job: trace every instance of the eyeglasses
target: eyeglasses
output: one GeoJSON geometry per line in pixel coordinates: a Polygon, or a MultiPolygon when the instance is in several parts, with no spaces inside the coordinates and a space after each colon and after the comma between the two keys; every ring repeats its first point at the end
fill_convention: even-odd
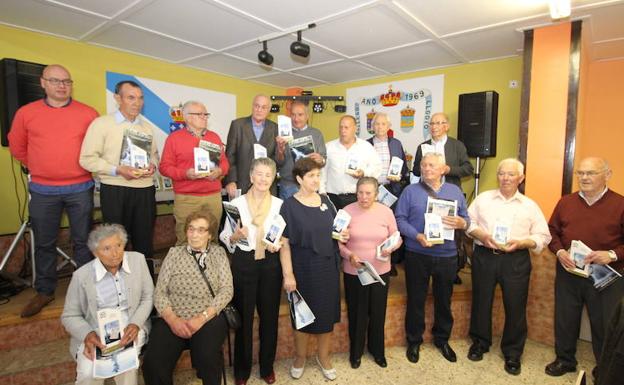
{"type": "Polygon", "coordinates": [[[191,112],[186,113],[189,115],[193,115],[202,118],[206,118],[210,117],[211,114],[209,113],[205,113],[191,112]]]}
{"type": "Polygon", "coordinates": [[[604,170],[600,171],[595,171],[591,170],[593,171],[576,171],[575,174],[578,177],[582,177],[586,176],[590,177],[594,177],[604,172],[604,170]]]}
{"type": "Polygon", "coordinates": [[[268,105],[253,104],[253,109],[258,110],[269,110],[270,106],[268,105]]]}
{"type": "Polygon", "coordinates": [[[70,86],[73,84],[73,80],[69,79],[46,78],[41,78],[44,80],[48,82],[54,86],[59,86],[61,83],[66,86],[70,86]]]}
{"type": "Polygon", "coordinates": [[[430,125],[434,126],[437,125],[445,125],[449,122],[444,121],[441,121],[437,122],[430,122],[430,125]]]}
{"type": "Polygon", "coordinates": [[[196,227],[190,226],[187,228],[187,232],[192,233],[196,232],[201,235],[202,235],[206,234],[209,230],[208,228],[204,227],[196,227]]]}

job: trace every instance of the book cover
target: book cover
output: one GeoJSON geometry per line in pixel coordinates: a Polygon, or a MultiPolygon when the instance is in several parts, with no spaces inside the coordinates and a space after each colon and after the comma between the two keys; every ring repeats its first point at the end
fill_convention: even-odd
{"type": "Polygon", "coordinates": [[[278,136],[280,136],[288,140],[291,140],[293,136],[292,131],[292,121],[290,117],[283,115],[278,115],[278,136]]]}
{"type": "Polygon", "coordinates": [[[263,241],[264,243],[272,245],[275,247],[280,247],[279,243],[284,230],[286,226],[286,223],[282,216],[277,214],[272,221],[268,231],[264,234],[263,241]]]}
{"type": "MultiPolygon", "coordinates": [[[[427,200],[427,208],[426,213],[430,213],[435,214],[440,217],[447,216],[457,216],[457,201],[453,200],[437,199],[429,196],[427,200]]],[[[446,227],[442,225],[442,236],[443,240],[454,240],[455,230],[451,228],[446,227]]],[[[441,225],[441,218],[440,223],[441,225]]]]}
{"type": "Polygon", "coordinates": [[[340,234],[343,230],[347,228],[351,219],[351,217],[344,209],[339,209],[334,219],[332,230],[332,238],[339,240],[340,238],[340,234]]]}
{"type": "Polygon", "coordinates": [[[440,244],[444,243],[443,231],[443,227],[440,215],[433,213],[425,213],[425,222],[424,231],[425,237],[427,241],[433,244],[440,244]]]}
{"type": "Polygon", "coordinates": [[[135,167],[132,157],[132,153],[138,153],[138,149],[144,152],[145,156],[144,164],[149,165],[150,161],[152,141],[152,135],[148,134],[128,128],[124,130],[121,146],[120,159],[119,164],[131,167],[135,167]]]}
{"type": "Polygon", "coordinates": [[[378,195],[377,200],[381,203],[388,207],[391,207],[398,199],[395,195],[390,192],[385,186],[381,185],[380,185],[378,189],[378,195]]]}
{"type": "MultiPolygon", "coordinates": [[[[235,232],[238,225],[240,222],[241,227],[243,226],[239,209],[236,206],[229,202],[224,201],[223,204],[224,210],[226,214],[227,223],[229,224],[231,232],[235,232]]],[[[236,242],[245,246],[249,246],[248,240],[243,238],[236,242]]]]}
{"type": "Polygon", "coordinates": [[[314,138],[310,135],[304,137],[295,139],[289,144],[290,149],[292,157],[295,162],[301,158],[305,157],[312,153],[317,152],[316,151],[313,139],[314,138]]]}

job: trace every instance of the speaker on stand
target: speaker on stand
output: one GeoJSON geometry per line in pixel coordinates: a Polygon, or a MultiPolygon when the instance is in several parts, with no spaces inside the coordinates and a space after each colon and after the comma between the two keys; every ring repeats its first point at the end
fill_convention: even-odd
{"type": "Polygon", "coordinates": [[[484,91],[482,92],[463,94],[459,95],[458,130],[458,139],[463,142],[467,150],[468,156],[472,157],[476,157],[475,178],[475,198],[479,192],[480,164],[481,157],[496,157],[496,151],[498,103],[499,94],[495,91],[484,91]]]}

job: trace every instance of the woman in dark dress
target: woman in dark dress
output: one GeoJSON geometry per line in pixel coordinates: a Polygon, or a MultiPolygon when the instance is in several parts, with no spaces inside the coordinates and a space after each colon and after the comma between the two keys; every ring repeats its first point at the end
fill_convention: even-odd
{"type": "MultiPolygon", "coordinates": [[[[339,264],[337,243],[332,238],[332,226],[335,212],[329,199],[317,193],[320,182],[320,164],[309,158],[302,158],[294,164],[293,175],[301,188],[295,195],[284,202],[280,212],[287,225],[283,235],[280,256],[284,280],[284,287],[287,292],[298,290],[316,318],[313,323],[295,331],[295,342],[296,356],[290,371],[291,376],[296,379],[302,376],[305,364],[308,342],[310,334],[317,334],[318,350],[317,361],[325,377],[330,380],[336,379],[336,372],[331,363],[330,352],[331,336],[334,324],[340,321],[339,264]]],[[[348,241],[348,233],[346,229],[341,235],[341,241],[348,241]]]]}

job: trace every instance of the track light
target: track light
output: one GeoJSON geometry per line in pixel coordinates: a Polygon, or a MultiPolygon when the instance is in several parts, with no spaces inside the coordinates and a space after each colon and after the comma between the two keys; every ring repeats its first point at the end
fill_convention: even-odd
{"type": "Polygon", "coordinates": [[[302,57],[306,58],[309,56],[310,52],[310,46],[306,44],[301,42],[302,31],[297,31],[297,41],[292,43],[290,47],[290,50],[292,54],[302,57]]]}
{"type": "Polygon", "coordinates": [[[322,102],[314,102],[313,105],[313,112],[316,113],[322,113],[324,109],[324,106],[322,102]]]}
{"type": "Polygon", "coordinates": [[[280,105],[278,104],[272,104],[270,108],[270,112],[273,113],[278,113],[280,110],[280,105]]]}
{"type": "Polygon", "coordinates": [[[268,66],[271,66],[273,62],[273,57],[267,50],[267,41],[263,41],[263,50],[258,53],[258,60],[262,63],[268,66]]]}

